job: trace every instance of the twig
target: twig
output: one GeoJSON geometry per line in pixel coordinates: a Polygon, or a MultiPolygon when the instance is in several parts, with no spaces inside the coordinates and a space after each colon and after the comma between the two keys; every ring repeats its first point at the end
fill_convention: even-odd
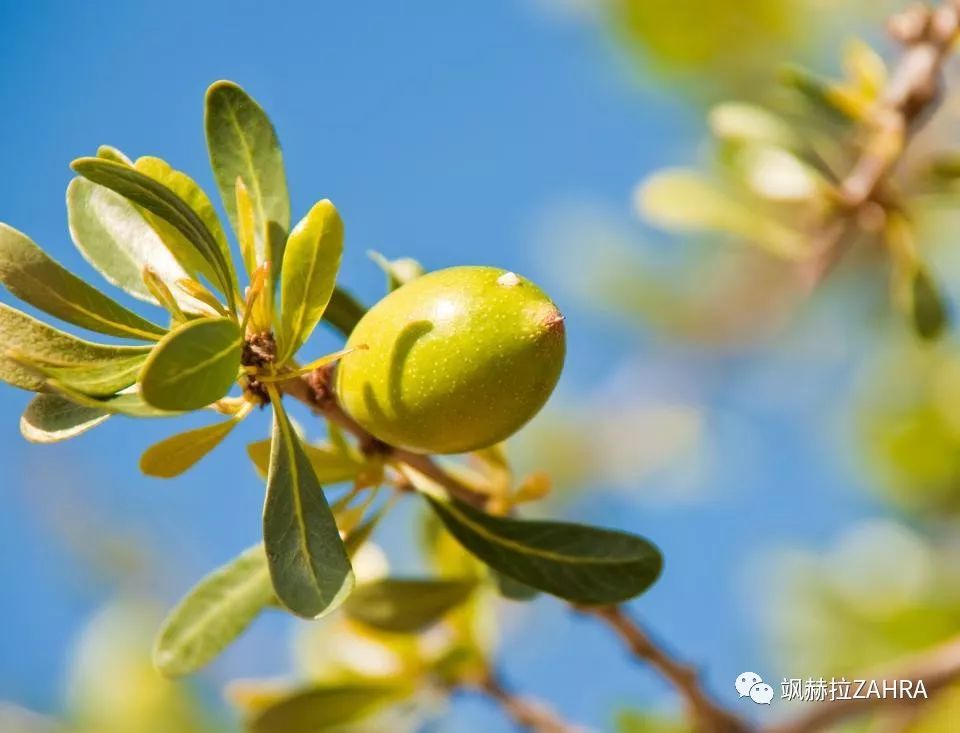
{"type": "MultiPolygon", "coordinates": [[[[885,681],[892,684],[900,680],[923,681],[928,696],[932,696],[960,679],[960,637],[955,637],[947,642],[869,677],[880,685],[885,681]]],[[[906,697],[890,698],[867,697],[863,698],[839,699],[822,701],[810,707],[809,711],[788,722],[763,728],[763,733],[814,733],[825,729],[845,719],[874,711],[881,704],[890,709],[901,710],[908,706],[915,706],[928,702],[925,697],[913,698],[906,697]]]]}
{"type": "Polygon", "coordinates": [[[692,716],[697,721],[697,730],[703,733],[744,733],[750,729],[747,723],[727,710],[714,703],[704,690],[695,669],[672,658],[633,621],[620,606],[579,608],[583,613],[594,616],[602,621],[615,632],[635,657],[647,663],[674,686],[682,697],[692,716]]]}
{"type": "Polygon", "coordinates": [[[960,30],[960,1],[947,0],[934,9],[918,4],[891,18],[887,29],[906,49],[870,114],[862,124],[865,140],[859,157],[839,186],[839,196],[844,216],[828,223],[816,237],[815,255],[800,274],[809,287],[815,286],[839,259],[852,222],[859,221],[863,229],[871,230],[884,219],[883,203],[877,200],[887,176],[901,158],[913,134],[939,99],[942,80],[942,70],[960,30]]]}
{"type": "Polygon", "coordinates": [[[536,733],[585,733],[586,729],[568,724],[556,715],[550,708],[540,701],[517,695],[507,689],[502,682],[490,673],[482,682],[479,688],[485,694],[498,703],[519,728],[536,733]]]}

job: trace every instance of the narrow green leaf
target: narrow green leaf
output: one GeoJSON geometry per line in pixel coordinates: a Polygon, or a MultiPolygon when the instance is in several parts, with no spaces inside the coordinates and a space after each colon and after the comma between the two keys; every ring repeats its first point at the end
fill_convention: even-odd
{"type": "Polygon", "coordinates": [[[274,418],[273,437],[264,510],[264,539],[274,587],[281,602],[295,614],[310,618],[318,617],[336,608],[354,587],[354,575],[335,520],[301,442],[287,416],[280,400],[273,392],[274,418]]]}
{"type": "Polygon", "coordinates": [[[199,669],[211,661],[243,632],[262,610],[271,604],[274,596],[263,546],[258,543],[230,562],[203,578],[180,602],[164,621],[153,649],[154,664],[162,674],[172,677],[189,674],[199,669]]]}
{"type": "MultiPolygon", "coordinates": [[[[157,157],[145,156],[137,159],[134,168],[165,186],[190,207],[213,237],[219,251],[220,258],[226,264],[229,280],[235,290],[239,288],[228,242],[219,218],[207,194],[186,174],[173,168],[165,161],[157,157]]],[[[167,233],[159,228],[172,251],[190,252],[193,256],[189,263],[192,274],[201,274],[214,283],[219,282],[217,271],[205,257],[196,256],[197,250],[192,247],[190,242],[179,241],[170,246],[170,236],[183,240],[183,235],[178,229],[168,230],[173,226],[162,221],[168,228],[167,233]]]]}
{"type": "Polygon", "coordinates": [[[227,318],[206,318],[191,321],[172,331],[157,344],[144,366],[140,376],[141,394],[147,403],[164,410],[188,410],[199,409],[225,396],[239,375],[242,338],[237,322],[227,318]]]}
{"type": "Polygon", "coordinates": [[[0,380],[20,388],[33,391],[46,391],[46,378],[33,367],[25,364],[24,359],[31,363],[60,368],[93,368],[127,361],[131,358],[141,356],[149,352],[149,346],[118,346],[99,344],[86,341],[59,330],[4,304],[0,304],[0,380]]]}
{"type": "Polygon", "coordinates": [[[343,225],[337,210],[329,200],[322,200],[316,204],[291,232],[286,246],[281,277],[280,302],[280,317],[278,327],[278,363],[282,364],[296,353],[313,331],[321,319],[334,290],[343,249],[343,225]]]}
{"type": "Polygon", "coordinates": [[[35,369],[49,379],[55,380],[63,386],[92,397],[107,397],[128,387],[135,382],[149,354],[144,353],[124,358],[119,358],[101,363],[70,364],[62,366],[24,358],[23,363],[35,369]]]}
{"type": "Polygon", "coordinates": [[[164,410],[147,404],[138,392],[126,392],[102,399],[86,395],[56,381],[50,378],[46,385],[49,389],[77,404],[113,414],[119,414],[139,418],[152,418],[173,417],[183,414],[182,412],[164,410]]]}
{"type": "Polygon", "coordinates": [[[36,443],[54,443],[75,437],[100,424],[111,416],[105,411],[76,404],[57,394],[40,394],[33,398],[21,417],[20,424],[21,435],[29,441],[36,443]]]}
{"type": "Polygon", "coordinates": [[[286,236],[290,226],[290,204],[281,149],[274,129],[264,110],[239,86],[230,81],[217,81],[206,91],[205,128],[210,160],[226,212],[233,228],[239,238],[241,230],[237,209],[236,184],[238,178],[242,180],[249,194],[253,206],[256,259],[258,263],[270,261],[274,282],[279,275],[286,236]]]}
{"type": "Polygon", "coordinates": [[[579,604],[592,605],[619,603],[640,594],[655,582],[662,568],[662,557],[658,549],[645,539],[626,533],[571,523],[548,521],[528,521],[488,515],[454,499],[443,501],[427,496],[428,501],[450,533],[470,552],[498,572],[524,584],[579,604]]]}
{"type": "Polygon", "coordinates": [[[183,432],[162,440],[146,450],[140,460],[140,469],[144,474],[161,478],[170,478],[180,475],[198,462],[218,445],[240,421],[233,418],[222,422],[183,432]]]}
{"type": "Polygon", "coordinates": [[[374,582],[359,585],[344,604],[344,609],[350,617],[371,627],[388,632],[407,633],[419,632],[442,619],[447,613],[467,600],[477,586],[474,579],[423,579],[386,578],[374,582]]]}
{"type": "MultiPolygon", "coordinates": [[[[69,226],[73,242],[84,257],[107,281],[141,300],[159,305],[155,295],[144,285],[142,274],[146,268],[155,272],[159,278],[169,285],[189,276],[187,272],[168,249],[164,241],[147,220],[144,212],[131,202],[109,189],[82,178],[75,178],[67,188],[67,201],[69,226]]],[[[207,308],[184,294],[180,294],[176,301],[186,312],[208,314],[207,308]]]]}
{"type": "Polygon", "coordinates": [[[937,286],[924,268],[918,266],[912,281],[913,321],[916,332],[920,337],[926,340],[934,340],[940,337],[947,325],[948,321],[947,311],[937,286]]]}
{"type": "MultiPolygon", "coordinates": [[[[317,446],[304,442],[303,448],[313,468],[318,481],[323,485],[339,483],[355,479],[365,468],[363,461],[349,455],[326,446],[317,446]]],[[[266,477],[268,472],[271,452],[271,438],[252,443],[247,446],[247,452],[257,471],[262,477],[266,477]]]]}
{"type": "Polygon", "coordinates": [[[357,683],[332,687],[318,687],[299,691],[263,710],[248,723],[250,733],[320,733],[361,721],[391,704],[401,701],[412,693],[412,686],[408,684],[387,685],[368,683],[357,683]]]}
{"type": "Polygon", "coordinates": [[[207,262],[215,273],[217,283],[226,296],[232,309],[236,307],[231,266],[224,259],[218,244],[202,220],[190,206],[171,189],[147,175],[124,164],[99,158],[79,158],[70,165],[76,172],[93,182],[111,189],[174,226],[207,262]]]}
{"type": "Polygon", "coordinates": [[[163,336],[165,329],[146,320],[113,300],[71,273],[50,257],[24,234],[0,222],[0,281],[14,296],[62,320],[87,329],[108,335],[154,341],[163,336]]]}

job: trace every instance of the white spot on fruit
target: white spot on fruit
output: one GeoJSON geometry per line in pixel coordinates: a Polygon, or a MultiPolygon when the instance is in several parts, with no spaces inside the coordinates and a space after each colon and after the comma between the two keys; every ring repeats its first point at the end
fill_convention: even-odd
{"type": "Polygon", "coordinates": [[[516,286],[520,284],[520,279],[514,272],[506,272],[496,279],[497,284],[508,287],[516,286]]]}

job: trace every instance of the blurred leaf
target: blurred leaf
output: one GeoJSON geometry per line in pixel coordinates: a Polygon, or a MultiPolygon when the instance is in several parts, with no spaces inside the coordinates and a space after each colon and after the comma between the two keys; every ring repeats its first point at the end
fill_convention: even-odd
{"type": "Polygon", "coordinates": [[[868,101],[840,86],[823,79],[801,67],[789,65],[781,69],[780,78],[782,83],[798,92],[815,109],[825,113],[834,121],[847,122],[863,119],[869,111],[871,105],[868,101]]]}
{"type": "Polygon", "coordinates": [[[333,687],[318,687],[297,692],[278,703],[268,707],[249,721],[248,728],[251,733],[320,733],[363,720],[382,708],[399,701],[410,695],[413,690],[411,685],[398,682],[394,685],[383,685],[363,683],[333,687]]]}
{"type": "Polygon", "coordinates": [[[76,404],[57,394],[40,394],[33,398],[22,415],[20,423],[21,435],[30,442],[41,443],[51,443],[73,438],[104,422],[111,415],[101,410],[76,404]]]}
{"type": "Polygon", "coordinates": [[[107,397],[132,385],[150,354],[142,353],[130,357],[113,359],[102,363],[92,363],[88,362],[63,366],[52,365],[46,362],[23,359],[23,363],[48,378],[56,381],[65,387],[93,397],[107,397]]]}
{"type": "MultiPolygon", "coordinates": [[[[236,291],[238,286],[229,245],[218,216],[207,194],[186,174],[173,168],[165,161],[156,157],[145,156],[137,159],[134,168],[166,187],[180,198],[196,215],[213,238],[219,251],[220,259],[225,263],[229,280],[236,291]]],[[[184,235],[170,223],[162,219],[155,223],[155,228],[160,232],[171,251],[184,253],[188,261],[180,260],[195,274],[201,274],[213,283],[220,283],[218,271],[213,263],[199,253],[190,241],[183,241],[184,235]]]]}
{"type": "Polygon", "coordinates": [[[330,201],[322,200],[316,204],[291,232],[286,245],[281,276],[280,313],[277,334],[278,349],[277,362],[282,365],[298,351],[319,323],[334,290],[343,249],[343,223],[336,209],[330,201]]]}
{"type": "Polygon", "coordinates": [[[154,647],[153,658],[155,666],[166,676],[179,676],[189,674],[201,668],[211,661],[243,632],[262,610],[272,602],[274,596],[263,545],[257,544],[201,580],[181,601],[164,621],[154,647]]]}
{"type": "Polygon", "coordinates": [[[886,85],[888,78],[887,68],[882,58],[873,48],[860,39],[854,38],[847,41],[843,50],[843,62],[846,73],[856,84],[860,92],[869,99],[877,99],[886,85]]]}
{"type": "Polygon", "coordinates": [[[170,478],[180,475],[198,462],[218,445],[232,430],[238,424],[239,419],[233,418],[214,424],[183,432],[165,439],[153,445],[144,452],[140,460],[140,469],[144,474],[161,478],[170,478]]]}
{"type": "Polygon", "coordinates": [[[343,336],[348,337],[367,309],[349,293],[339,287],[335,287],[322,319],[327,322],[340,332],[343,336]]]}
{"type": "Polygon", "coordinates": [[[138,346],[117,346],[93,343],[83,340],[45,324],[0,302],[0,342],[4,351],[0,355],[0,379],[14,386],[31,391],[45,391],[46,379],[33,368],[24,365],[20,360],[24,359],[49,366],[55,365],[59,368],[105,366],[119,362],[127,363],[130,358],[146,354],[150,348],[138,346]]]}
{"type": "Polygon", "coordinates": [[[913,321],[917,334],[927,340],[933,340],[939,338],[947,325],[948,319],[946,309],[939,292],[935,284],[925,269],[918,267],[913,278],[913,321]]]}
{"type": "MultiPolygon", "coordinates": [[[[303,448],[314,470],[318,481],[322,484],[333,484],[355,479],[365,469],[365,464],[352,455],[343,453],[328,447],[304,443],[303,448]]],[[[266,477],[268,471],[271,451],[271,439],[266,439],[247,445],[247,453],[261,476],[266,477]]]]}
{"type": "Polygon", "coordinates": [[[274,411],[273,437],[264,510],[264,540],[274,587],[281,602],[295,614],[309,618],[316,618],[335,609],[353,589],[354,575],[335,520],[300,440],[294,431],[276,392],[272,391],[271,395],[274,411]]]}
{"type": "Polygon", "coordinates": [[[167,410],[189,410],[198,409],[224,397],[239,376],[242,339],[237,322],[227,318],[205,318],[191,321],[172,331],[157,344],[146,363],[140,376],[141,394],[148,404],[167,410]]]}
{"type": "Polygon", "coordinates": [[[735,156],[735,164],[746,184],[754,193],[768,200],[779,202],[800,202],[812,200],[818,195],[826,192],[826,185],[820,177],[818,172],[792,153],[784,149],[767,145],[747,145],[735,156]]]}
{"type": "Polygon", "coordinates": [[[350,617],[371,627],[384,631],[400,633],[412,633],[421,631],[442,619],[444,615],[467,600],[477,585],[475,580],[385,578],[378,581],[359,585],[344,604],[344,609],[350,617]]]}
{"type": "MultiPolygon", "coordinates": [[[[67,204],[70,232],[75,245],[88,262],[110,283],[121,288],[134,297],[147,302],[158,304],[157,300],[143,282],[142,273],[147,267],[166,283],[173,283],[189,275],[168,249],[163,241],[134,204],[109,189],[82,178],[75,178],[69,185],[67,191],[67,204]]],[[[177,300],[180,306],[190,313],[202,312],[197,303],[182,294],[177,300]]]]}
{"type": "Polygon", "coordinates": [[[753,104],[738,102],[724,102],[711,108],[708,119],[711,130],[714,136],[721,140],[741,144],[765,144],[792,150],[803,147],[803,142],[786,121],[764,108],[753,104]]]}
{"type": "Polygon", "coordinates": [[[142,318],[105,295],[68,271],[42,251],[33,241],[15,229],[0,223],[0,281],[13,294],[28,303],[68,322],[107,335],[155,341],[165,333],[165,329],[142,318]]]}
{"type": "Polygon", "coordinates": [[[611,604],[627,600],[643,592],[655,582],[662,568],[662,557],[658,549],[646,540],[635,535],[577,524],[548,521],[528,521],[488,515],[454,499],[443,501],[427,496],[428,501],[450,533],[471,553],[497,571],[527,585],[576,603],[587,605],[611,604]]]}
{"type": "Polygon", "coordinates": [[[279,275],[286,236],[290,226],[290,204],[281,150],[276,133],[266,113],[242,88],[230,81],[217,81],[206,92],[205,127],[210,160],[225,209],[235,232],[240,236],[236,188],[238,178],[243,180],[253,205],[256,263],[270,261],[274,282],[279,275]]]}
{"type": "Polygon", "coordinates": [[[664,228],[684,231],[715,230],[739,236],[775,255],[790,259],[799,259],[808,249],[803,236],[757,210],[757,206],[750,206],[735,199],[713,182],[695,171],[676,169],[658,172],[644,182],[637,193],[637,207],[639,212],[651,222],[664,228]]]}
{"type": "Polygon", "coordinates": [[[390,260],[380,253],[375,251],[369,251],[368,255],[384,272],[387,277],[387,291],[391,292],[412,280],[424,274],[424,268],[418,261],[411,258],[402,258],[394,260],[390,260]]]}
{"type": "Polygon", "coordinates": [[[224,258],[218,244],[202,220],[191,207],[172,190],[149,176],[126,165],[96,158],[79,158],[70,165],[76,172],[95,183],[106,187],[127,198],[175,227],[184,237],[183,242],[188,243],[199,255],[205,259],[216,276],[217,284],[225,295],[231,308],[235,307],[234,285],[231,266],[224,258]]]}

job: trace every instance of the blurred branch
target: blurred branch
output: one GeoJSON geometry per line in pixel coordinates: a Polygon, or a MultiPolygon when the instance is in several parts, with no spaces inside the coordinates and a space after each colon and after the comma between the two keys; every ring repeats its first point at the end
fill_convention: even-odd
{"type": "Polygon", "coordinates": [[[483,681],[479,689],[500,705],[507,714],[521,729],[537,733],[583,733],[586,729],[566,723],[561,719],[548,707],[538,700],[519,696],[508,690],[500,680],[490,673],[483,681]]]}
{"type": "Polygon", "coordinates": [[[851,225],[867,231],[875,231],[885,218],[881,199],[884,181],[905,151],[912,135],[939,100],[942,83],[942,70],[960,31],[960,0],[946,0],[935,9],[918,3],[887,21],[888,33],[906,48],[872,112],[862,124],[864,139],[860,155],[839,186],[839,198],[845,214],[841,219],[830,222],[819,234],[814,258],[804,271],[804,280],[813,287],[841,256],[851,225]]]}
{"type": "Polygon", "coordinates": [[[697,730],[706,733],[744,733],[750,729],[746,722],[713,702],[701,685],[698,674],[694,668],[673,658],[651,639],[649,635],[634,622],[620,606],[595,608],[587,607],[578,609],[584,613],[598,618],[614,631],[636,658],[647,663],[674,686],[683,698],[697,724],[697,730]]]}
{"type": "MultiPolygon", "coordinates": [[[[960,679],[960,637],[956,637],[932,649],[914,656],[898,665],[881,671],[868,678],[879,683],[883,681],[895,683],[899,680],[922,680],[929,698],[960,679]]],[[[889,712],[901,712],[904,708],[928,702],[928,698],[881,698],[871,697],[862,699],[843,699],[827,700],[811,706],[809,711],[789,722],[764,728],[762,733],[814,733],[830,727],[845,719],[873,712],[882,702],[889,712]]]]}

